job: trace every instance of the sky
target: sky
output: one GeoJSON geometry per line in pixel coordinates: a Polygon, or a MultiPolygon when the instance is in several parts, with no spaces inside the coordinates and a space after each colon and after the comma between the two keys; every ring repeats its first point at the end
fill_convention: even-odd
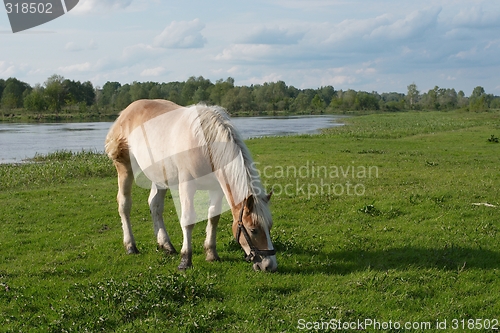
{"type": "Polygon", "coordinates": [[[233,77],[237,86],[281,81],[299,88],[317,88],[331,84],[335,89],[406,93],[408,84],[415,83],[422,93],[436,87],[462,89],[468,97],[476,86],[483,86],[487,93],[500,95],[500,0],[376,0],[250,0],[187,0],[183,1],[135,0],[80,0],[77,6],[65,15],[47,23],[23,32],[12,33],[5,8],[0,8],[0,78],[15,77],[31,85],[42,84],[54,73],[72,80],[90,81],[97,87],[108,81],[124,83],[153,81],[158,82],[185,81],[191,76],[202,76],[213,81],[233,77]]]}

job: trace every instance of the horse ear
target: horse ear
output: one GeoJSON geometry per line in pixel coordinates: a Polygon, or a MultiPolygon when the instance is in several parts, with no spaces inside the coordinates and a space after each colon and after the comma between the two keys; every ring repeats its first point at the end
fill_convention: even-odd
{"type": "Polygon", "coordinates": [[[266,201],[269,202],[273,193],[273,190],[272,190],[267,194],[266,199],[266,201]]]}
{"type": "Polygon", "coordinates": [[[254,203],[254,199],[253,195],[250,195],[246,200],[246,207],[249,213],[250,212],[253,210],[254,203]]]}

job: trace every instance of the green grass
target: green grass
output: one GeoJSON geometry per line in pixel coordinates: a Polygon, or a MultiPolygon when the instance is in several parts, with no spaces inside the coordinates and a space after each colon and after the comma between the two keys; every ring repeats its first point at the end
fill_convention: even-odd
{"type": "MultiPolygon", "coordinates": [[[[272,202],[274,225],[272,232],[279,265],[277,274],[254,273],[232,238],[230,214],[224,213],[219,229],[218,246],[222,263],[206,263],[203,256],[204,222],[200,223],[193,232],[194,268],[184,273],[177,272],[179,257],[167,257],[156,250],[147,202],[148,191],[135,186],[132,219],[140,256],[126,255],[121,242],[122,233],[116,206],[116,178],[111,162],[99,154],[62,152],[37,159],[37,163],[0,166],[0,219],[3,228],[0,237],[0,330],[10,332],[133,332],[295,332],[306,322],[356,321],[370,319],[386,322],[430,322],[435,329],[436,322],[447,320],[447,331],[452,331],[452,324],[467,327],[469,319],[500,319],[500,224],[498,220],[500,176],[500,144],[487,141],[493,135],[500,136],[500,113],[422,112],[372,115],[348,118],[349,126],[327,130],[321,135],[255,139],[247,142],[267,186],[275,190],[272,202]],[[497,207],[478,206],[473,203],[489,203],[497,207]]],[[[166,223],[175,247],[180,248],[182,237],[172,201],[167,199],[165,210],[166,223]]],[[[401,332],[406,330],[393,328],[379,331],[401,332]]],[[[405,331],[424,332],[421,328],[405,331]]]]}

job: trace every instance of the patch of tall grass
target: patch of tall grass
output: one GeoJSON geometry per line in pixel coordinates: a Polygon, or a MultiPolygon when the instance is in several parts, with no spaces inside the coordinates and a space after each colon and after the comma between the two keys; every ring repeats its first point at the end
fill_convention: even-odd
{"type": "Polygon", "coordinates": [[[53,184],[59,184],[67,182],[69,180],[90,178],[91,177],[109,177],[114,176],[116,172],[111,162],[106,155],[97,152],[91,151],[72,152],[63,150],[43,155],[38,154],[34,157],[25,163],[15,164],[0,164],[0,189],[5,190],[17,188],[30,188],[53,184]]]}
{"type": "Polygon", "coordinates": [[[490,112],[477,113],[461,111],[445,112],[411,112],[395,113],[373,114],[360,117],[345,118],[345,123],[353,125],[326,129],[323,133],[330,134],[334,133],[357,138],[399,138],[417,135],[465,129],[474,127],[491,125],[500,128],[500,111],[491,110],[490,112]]]}

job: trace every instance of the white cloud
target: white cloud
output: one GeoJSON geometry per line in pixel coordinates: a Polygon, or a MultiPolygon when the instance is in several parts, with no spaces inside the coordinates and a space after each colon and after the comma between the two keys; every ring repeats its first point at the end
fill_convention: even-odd
{"type": "Polygon", "coordinates": [[[14,64],[10,62],[2,61],[0,61],[0,77],[8,78],[9,77],[13,76],[16,72],[16,68],[14,64]]]}
{"type": "Polygon", "coordinates": [[[130,6],[133,0],[80,0],[78,4],[70,13],[77,14],[89,14],[87,13],[104,14],[116,10],[122,10],[130,6]]]}
{"type": "Polygon", "coordinates": [[[91,70],[91,66],[92,67],[90,62],[86,62],[84,63],[76,64],[72,65],[59,67],[58,70],[62,71],[63,73],[67,73],[82,72],[91,70]]]}
{"type": "Polygon", "coordinates": [[[459,59],[469,59],[474,58],[475,55],[477,55],[477,48],[475,47],[471,49],[466,51],[461,51],[459,52],[455,55],[453,56],[459,59]]]}
{"type": "Polygon", "coordinates": [[[64,50],[65,49],[67,51],[75,52],[83,50],[83,47],[82,47],[74,42],[68,42],[65,46],[64,50]]]}
{"type": "MultiPolygon", "coordinates": [[[[243,38],[244,43],[238,43],[227,46],[215,56],[215,60],[233,62],[244,62],[257,64],[266,63],[281,67],[291,64],[298,64],[311,68],[329,66],[333,63],[338,66],[351,65],[359,66],[366,62],[378,60],[371,70],[378,70],[381,64],[394,61],[395,54],[407,53],[405,57],[423,57],[428,60],[430,54],[423,52],[421,40],[434,43],[437,35],[436,28],[441,7],[433,7],[428,9],[413,11],[405,15],[386,14],[359,19],[346,19],[338,23],[317,23],[301,24],[299,28],[268,27],[258,28],[243,38]]],[[[343,76],[344,82],[352,82],[351,77],[343,76]]],[[[441,55],[432,54],[432,60],[441,55]]]]}
{"type": "Polygon", "coordinates": [[[266,27],[262,27],[255,30],[243,39],[243,43],[254,44],[296,44],[304,37],[305,33],[300,31],[294,32],[284,28],[276,27],[270,28],[266,27]]]}
{"type": "Polygon", "coordinates": [[[269,74],[264,75],[261,77],[253,77],[247,80],[248,83],[251,84],[262,84],[268,82],[274,82],[282,80],[283,75],[276,73],[271,73],[269,74]]]}
{"type": "Polygon", "coordinates": [[[338,75],[334,76],[321,80],[326,83],[324,84],[326,85],[339,86],[343,86],[350,85],[356,82],[356,78],[354,76],[338,75]]]}
{"type": "Polygon", "coordinates": [[[201,33],[205,26],[198,18],[191,21],[174,21],[162,31],[163,32],[154,38],[154,46],[166,48],[201,48],[205,45],[206,41],[205,37],[201,33]]]}
{"type": "Polygon", "coordinates": [[[91,39],[88,45],[88,49],[92,50],[96,50],[98,49],[98,45],[94,39],[91,39]]]}
{"type": "Polygon", "coordinates": [[[214,58],[217,60],[227,60],[238,61],[242,60],[249,61],[256,61],[270,55],[272,51],[272,46],[263,44],[235,44],[225,49],[214,58]]]}
{"type": "Polygon", "coordinates": [[[238,66],[234,66],[230,68],[226,71],[228,72],[226,73],[233,74],[239,73],[240,69],[238,66]]]}
{"type": "Polygon", "coordinates": [[[156,48],[150,45],[141,43],[139,44],[128,46],[123,49],[121,60],[129,62],[135,62],[147,59],[149,59],[154,56],[163,52],[163,49],[156,48]]]}
{"type": "Polygon", "coordinates": [[[384,14],[373,18],[357,19],[347,19],[335,25],[331,26],[323,24],[323,29],[319,26],[312,28],[313,40],[319,45],[339,47],[345,47],[347,51],[354,50],[377,50],[387,48],[384,43],[400,42],[417,38],[425,38],[428,31],[437,26],[441,7],[435,7],[429,9],[414,11],[401,18],[396,17],[390,14],[384,14]],[[328,31],[329,35],[325,37],[323,31],[328,31]]]}
{"type": "Polygon", "coordinates": [[[166,70],[165,68],[160,66],[161,67],[149,68],[144,70],[139,74],[144,77],[149,77],[153,76],[153,77],[162,75],[163,74],[167,71],[166,70]]]}
{"type": "Polygon", "coordinates": [[[329,7],[343,5],[347,5],[352,4],[352,1],[340,0],[310,0],[306,1],[302,0],[276,0],[270,1],[275,3],[283,7],[288,8],[303,10],[310,10],[314,8],[324,9],[329,7]]]}
{"type": "Polygon", "coordinates": [[[372,31],[369,36],[374,38],[383,39],[394,39],[398,40],[418,37],[422,37],[428,29],[436,26],[438,17],[442,7],[436,7],[426,10],[421,10],[413,12],[406,16],[405,18],[397,20],[393,23],[379,26],[372,31]]]}
{"type": "Polygon", "coordinates": [[[367,75],[371,75],[376,74],[377,70],[375,68],[371,68],[369,67],[367,68],[362,68],[355,70],[355,73],[358,74],[367,75]]]}
{"type": "Polygon", "coordinates": [[[82,51],[87,49],[90,50],[95,50],[98,48],[97,44],[94,39],[91,39],[89,43],[86,45],[83,43],[70,42],[66,43],[64,49],[67,51],[73,52],[77,52],[82,51]]]}
{"type": "Polygon", "coordinates": [[[471,8],[463,9],[453,18],[452,24],[459,27],[478,28],[496,27],[500,27],[500,14],[498,11],[494,12],[490,11],[486,12],[480,7],[473,7],[471,8]]]}

